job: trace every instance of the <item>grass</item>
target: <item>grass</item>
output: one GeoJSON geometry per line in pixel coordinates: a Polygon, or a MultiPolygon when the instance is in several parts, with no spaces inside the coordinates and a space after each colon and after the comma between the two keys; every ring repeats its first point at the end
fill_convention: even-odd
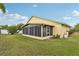
{"type": "Polygon", "coordinates": [[[79,33],[74,33],[71,38],[65,39],[57,39],[43,40],[36,40],[32,38],[21,36],[23,35],[16,35],[18,34],[14,35],[0,35],[0,55],[3,56],[30,56],[28,55],[33,56],[39,56],[37,55],[42,56],[78,56],[79,54],[79,33]]]}

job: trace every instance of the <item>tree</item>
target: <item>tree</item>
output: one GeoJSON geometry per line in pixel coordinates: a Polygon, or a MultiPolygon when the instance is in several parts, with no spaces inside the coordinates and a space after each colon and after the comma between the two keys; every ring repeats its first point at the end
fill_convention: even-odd
{"type": "Polygon", "coordinates": [[[4,7],[3,3],[0,3],[0,8],[4,14],[6,12],[5,5],[4,7]]]}
{"type": "Polygon", "coordinates": [[[8,27],[8,25],[0,25],[2,28],[0,29],[7,29],[8,27]]]}
{"type": "Polygon", "coordinates": [[[75,25],[75,31],[79,31],[79,23],[75,25]]]}
{"type": "Polygon", "coordinates": [[[75,32],[74,28],[69,31],[69,36],[75,32]]]}
{"type": "Polygon", "coordinates": [[[7,29],[8,27],[8,25],[0,25],[1,29],[7,29]]]}
{"type": "Polygon", "coordinates": [[[22,30],[22,28],[23,24],[21,23],[16,25],[18,31],[22,30]]]}
{"type": "Polygon", "coordinates": [[[7,30],[8,30],[10,34],[14,34],[17,33],[17,27],[15,26],[8,26],[7,30]]]}

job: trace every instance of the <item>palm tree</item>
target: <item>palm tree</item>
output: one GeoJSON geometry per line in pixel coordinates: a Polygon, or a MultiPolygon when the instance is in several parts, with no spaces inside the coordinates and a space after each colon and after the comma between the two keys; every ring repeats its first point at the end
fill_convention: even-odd
{"type": "Polygon", "coordinates": [[[5,5],[4,7],[3,3],[0,3],[0,8],[4,14],[6,12],[5,5]]]}

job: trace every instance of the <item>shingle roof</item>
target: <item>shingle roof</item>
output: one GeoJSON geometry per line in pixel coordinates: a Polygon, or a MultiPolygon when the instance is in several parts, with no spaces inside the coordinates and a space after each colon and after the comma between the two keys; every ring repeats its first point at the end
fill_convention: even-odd
{"type": "Polygon", "coordinates": [[[43,18],[36,16],[32,16],[28,21],[25,25],[31,20],[31,18],[36,17],[34,18],[39,18],[45,20],[46,20],[57,23],[67,27],[72,27],[68,25],[69,24],[59,22],[52,20],[44,18],[43,18]]]}

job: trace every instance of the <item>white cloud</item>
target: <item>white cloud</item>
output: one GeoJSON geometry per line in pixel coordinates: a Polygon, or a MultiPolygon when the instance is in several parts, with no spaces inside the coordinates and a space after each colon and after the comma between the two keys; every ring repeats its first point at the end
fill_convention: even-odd
{"type": "Polygon", "coordinates": [[[7,14],[0,15],[0,24],[6,24],[10,25],[13,24],[24,23],[26,19],[27,21],[28,19],[28,17],[27,16],[23,16],[19,14],[15,13],[17,14],[13,14],[5,13],[7,14]]]}
{"type": "Polygon", "coordinates": [[[22,16],[18,14],[14,14],[12,15],[16,17],[13,18],[18,19],[23,19],[24,16],[22,16]]]}
{"type": "Polygon", "coordinates": [[[78,16],[79,18],[79,11],[75,10],[72,12],[73,17],[74,16],[78,16]]]}
{"type": "Polygon", "coordinates": [[[63,19],[68,20],[72,19],[71,18],[70,16],[64,16],[63,19]]]}
{"type": "Polygon", "coordinates": [[[21,23],[26,24],[28,20],[28,17],[21,23]]]}
{"type": "Polygon", "coordinates": [[[68,20],[72,18],[77,17],[79,17],[79,11],[77,10],[73,10],[72,12],[72,16],[71,14],[72,17],[69,16],[64,16],[63,19],[67,19],[68,20]],[[73,17],[73,16],[74,16],[75,17],[73,17]]]}
{"type": "Polygon", "coordinates": [[[34,4],[33,7],[38,7],[38,5],[34,4]]]}
{"type": "Polygon", "coordinates": [[[21,19],[26,19],[28,17],[24,16],[23,16],[19,14],[7,14],[2,17],[7,18],[9,18],[18,19],[16,20],[21,19]]]}

